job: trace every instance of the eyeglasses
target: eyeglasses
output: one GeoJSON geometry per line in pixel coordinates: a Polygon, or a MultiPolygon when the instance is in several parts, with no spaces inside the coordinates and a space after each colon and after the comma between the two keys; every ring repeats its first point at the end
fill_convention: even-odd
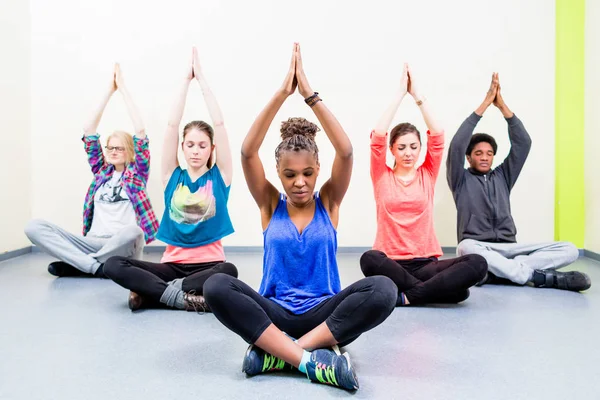
{"type": "Polygon", "coordinates": [[[113,150],[119,153],[121,153],[125,151],[125,147],[113,146],[105,146],[105,148],[108,152],[112,152],[113,150]]]}

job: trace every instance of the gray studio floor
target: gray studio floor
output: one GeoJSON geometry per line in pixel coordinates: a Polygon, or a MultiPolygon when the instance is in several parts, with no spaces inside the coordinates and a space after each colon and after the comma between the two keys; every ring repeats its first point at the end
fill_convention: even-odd
{"type": "MultiPolygon", "coordinates": [[[[334,388],[311,383],[299,374],[273,374],[247,378],[241,371],[242,358],[247,345],[226,329],[211,314],[203,315],[182,311],[149,310],[133,313],[126,307],[127,291],[107,280],[51,277],[45,270],[50,258],[40,253],[33,253],[0,263],[0,399],[110,399],[309,399],[338,398],[375,399],[600,399],[600,263],[582,258],[572,267],[589,273],[595,285],[585,294],[560,291],[504,286],[473,288],[471,298],[459,306],[396,309],[387,321],[346,348],[356,366],[361,388],[353,394],[334,388]]],[[[240,278],[257,288],[260,280],[261,254],[228,254],[240,271],[240,278]]],[[[344,286],[359,279],[358,254],[339,254],[340,268],[344,286]]],[[[160,254],[149,254],[145,259],[158,260],[160,254]]]]}

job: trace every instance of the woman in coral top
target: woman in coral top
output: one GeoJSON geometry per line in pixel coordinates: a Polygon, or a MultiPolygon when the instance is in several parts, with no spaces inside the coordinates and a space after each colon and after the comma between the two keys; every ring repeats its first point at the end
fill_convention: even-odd
{"type": "Polygon", "coordinates": [[[435,186],[443,156],[444,142],[444,132],[432,115],[429,105],[419,91],[410,68],[406,63],[403,70],[400,88],[392,103],[380,119],[371,135],[371,155],[370,168],[375,197],[377,214],[377,232],[373,249],[363,254],[360,261],[361,268],[365,276],[384,275],[392,279],[398,287],[397,305],[436,303],[457,303],[469,298],[469,288],[481,280],[487,272],[487,264],[484,258],[473,255],[450,259],[437,260],[443,254],[435,234],[433,220],[433,203],[435,186]],[[416,127],[409,123],[401,123],[391,130],[388,144],[387,131],[403,99],[408,92],[413,97],[422,114],[428,128],[427,137],[427,154],[422,165],[415,167],[421,150],[421,137],[416,127]],[[386,150],[388,146],[395,159],[393,169],[386,165],[386,150]]]}

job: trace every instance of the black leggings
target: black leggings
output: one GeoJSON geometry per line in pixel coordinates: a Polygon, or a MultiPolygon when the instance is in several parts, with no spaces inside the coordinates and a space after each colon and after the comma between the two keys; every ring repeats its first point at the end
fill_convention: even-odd
{"type": "Polygon", "coordinates": [[[182,282],[182,290],[186,292],[195,291],[196,294],[202,294],[204,284],[208,278],[220,272],[237,278],[238,274],[237,268],[229,262],[213,262],[194,264],[164,263],[154,263],[117,256],[108,259],[104,266],[105,275],[123,287],[158,303],[169,282],[175,279],[184,278],[182,282]]]}
{"type": "Polygon", "coordinates": [[[204,288],[204,295],[207,303],[218,320],[249,343],[255,343],[271,323],[294,338],[299,338],[325,321],[333,336],[342,346],[351,342],[363,333],[382,323],[393,311],[397,297],[397,288],[391,280],[385,277],[373,277],[361,279],[303,314],[295,315],[275,302],[262,296],[242,281],[231,276],[223,274],[216,274],[206,281],[204,288]]]}
{"type": "Polygon", "coordinates": [[[398,293],[404,293],[410,304],[445,303],[457,303],[466,299],[469,295],[468,288],[474,285],[483,279],[487,271],[487,262],[482,256],[473,254],[451,259],[439,260],[434,257],[430,258],[406,260],[391,260],[385,253],[375,250],[366,251],[361,257],[360,262],[362,271],[365,276],[383,275],[392,279],[398,288],[398,293]]]}

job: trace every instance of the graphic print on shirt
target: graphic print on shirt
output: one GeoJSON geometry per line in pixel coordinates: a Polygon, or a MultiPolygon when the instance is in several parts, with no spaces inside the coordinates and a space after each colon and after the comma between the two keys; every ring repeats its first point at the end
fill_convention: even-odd
{"type": "Polygon", "coordinates": [[[129,199],[126,193],[123,189],[123,184],[122,175],[118,176],[114,175],[113,178],[107,181],[98,189],[98,193],[95,201],[107,204],[112,204],[122,202],[128,202],[129,199]]]}
{"type": "Polygon", "coordinates": [[[213,186],[212,181],[208,180],[206,185],[198,188],[193,194],[188,187],[180,183],[173,193],[169,210],[170,218],[175,222],[182,224],[196,225],[209,219],[215,216],[216,212],[216,200],[213,193],[213,186]]]}

